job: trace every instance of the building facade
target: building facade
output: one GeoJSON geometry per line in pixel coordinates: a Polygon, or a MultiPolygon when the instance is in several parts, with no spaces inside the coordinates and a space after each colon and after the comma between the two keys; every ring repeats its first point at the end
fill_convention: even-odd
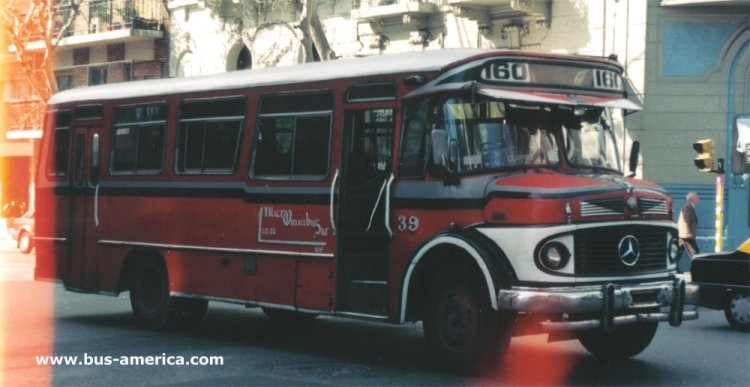
{"type": "MultiPolygon", "coordinates": [[[[743,0],[268,0],[90,0],[83,6],[57,50],[56,77],[60,89],[104,83],[163,77],[184,77],[292,64],[327,57],[344,58],[410,51],[471,47],[529,50],[556,53],[602,56],[614,55],[625,67],[630,98],[644,107],[644,111],[617,118],[617,135],[624,166],[632,141],[641,141],[639,176],[664,185],[673,196],[676,210],[683,204],[686,192],[697,191],[703,199],[699,206],[699,241],[704,252],[713,250],[715,239],[714,224],[715,174],[698,172],[693,165],[693,142],[707,138],[714,140],[715,157],[726,159],[723,235],[727,237],[725,245],[730,250],[750,235],[750,188],[747,144],[750,101],[750,2],[743,0]],[[304,5],[314,8],[331,55],[306,28],[304,5]]],[[[9,138],[18,124],[8,124],[0,142],[0,157],[20,157],[30,164],[31,140],[9,138]]],[[[8,86],[20,79],[12,76],[3,80],[3,111],[8,112],[30,101],[20,95],[22,87],[8,86]]],[[[9,176],[7,170],[2,181],[23,187],[22,172],[9,176]]],[[[23,134],[33,134],[40,124],[30,124],[23,134]]],[[[8,201],[8,188],[3,187],[3,202],[8,201]]],[[[8,170],[29,169],[23,163],[8,170]]],[[[63,6],[58,15],[68,13],[63,6]]]]}
{"type": "MultiPolygon", "coordinates": [[[[162,0],[90,0],[82,2],[76,12],[69,1],[55,2],[55,21],[57,28],[63,32],[55,50],[54,75],[58,90],[108,83],[167,77],[169,71],[168,67],[170,38],[168,28],[169,15],[162,0]],[[69,27],[62,28],[69,22],[69,27]]],[[[31,88],[27,77],[19,68],[18,61],[13,53],[14,47],[6,41],[2,41],[0,59],[6,68],[0,80],[2,95],[0,103],[0,160],[2,180],[2,190],[0,194],[0,206],[9,203],[33,203],[33,159],[35,143],[40,138],[45,103],[31,88]]],[[[27,47],[32,55],[41,56],[47,48],[41,40],[33,40],[27,47]]],[[[41,69],[38,76],[47,76],[41,69]]]]}
{"type": "Polygon", "coordinates": [[[750,236],[750,194],[748,152],[746,145],[750,141],[747,124],[741,124],[750,112],[750,1],[732,1],[661,0],[650,1],[647,11],[646,72],[644,96],[645,106],[643,128],[637,135],[644,145],[644,176],[667,187],[675,199],[675,207],[679,209],[689,191],[697,191],[703,199],[697,208],[699,219],[699,241],[702,251],[713,251],[715,228],[715,190],[716,173],[698,173],[690,161],[696,154],[692,147],[693,142],[702,139],[713,139],[715,159],[725,158],[724,201],[724,219],[722,233],[726,236],[725,249],[733,249],[750,236]]]}
{"type": "MultiPolygon", "coordinates": [[[[699,241],[704,251],[712,251],[715,243],[714,221],[715,173],[699,173],[693,165],[693,142],[707,138],[714,140],[716,158],[725,158],[725,190],[723,234],[727,248],[733,248],[750,235],[750,188],[747,153],[742,142],[750,136],[741,118],[750,113],[750,4],[747,0],[354,0],[308,0],[309,5],[316,6],[328,41],[337,58],[342,58],[400,52],[465,47],[507,48],[557,53],[604,56],[615,55],[625,67],[630,98],[644,106],[644,110],[618,119],[619,151],[624,160],[633,140],[641,142],[641,163],[638,175],[664,185],[675,199],[676,216],[687,192],[697,190],[703,199],[699,207],[699,241]]],[[[300,19],[298,1],[231,0],[172,0],[167,2],[171,13],[172,45],[170,55],[170,76],[189,76],[290,64],[308,60],[305,49],[311,39],[298,28],[300,19]]]]}

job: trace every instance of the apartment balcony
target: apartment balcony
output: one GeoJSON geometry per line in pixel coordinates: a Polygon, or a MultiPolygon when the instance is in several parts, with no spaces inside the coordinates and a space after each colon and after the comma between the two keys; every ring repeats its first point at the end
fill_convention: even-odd
{"type": "Polygon", "coordinates": [[[366,21],[383,26],[407,24],[418,22],[424,23],[428,17],[441,11],[435,2],[420,0],[366,0],[353,2],[351,15],[353,19],[360,21],[366,21]]]}
{"type": "Polygon", "coordinates": [[[532,21],[540,27],[549,27],[551,12],[551,0],[449,0],[447,2],[459,16],[467,17],[478,20],[486,19],[493,20],[523,21],[527,22],[532,21]]]}
{"type": "Polygon", "coordinates": [[[74,15],[70,5],[61,4],[56,7],[56,22],[58,29],[63,27],[72,15],[73,21],[65,31],[59,44],[60,48],[74,48],[78,47],[158,39],[164,37],[164,29],[169,16],[162,0],[92,0],[81,4],[78,13],[74,15]]]}
{"type": "Polygon", "coordinates": [[[6,137],[8,139],[30,139],[41,138],[45,105],[40,99],[30,99],[28,100],[14,100],[6,102],[8,109],[8,123],[6,137]]]}

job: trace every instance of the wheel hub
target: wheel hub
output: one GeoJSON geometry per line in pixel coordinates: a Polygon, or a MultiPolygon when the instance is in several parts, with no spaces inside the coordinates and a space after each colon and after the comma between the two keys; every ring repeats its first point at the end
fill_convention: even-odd
{"type": "Polygon", "coordinates": [[[439,334],[445,345],[455,351],[463,351],[470,347],[475,340],[478,334],[478,310],[476,305],[471,298],[461,294],[455,294],[442,301],[439,306],[438,327],[439,334]]]}
{"type": "Polygon", "coordinates": [[[746,294],[740,294],[735,296],[734,296],[730,303],[730,307],[731,313],[735,320],[740,323],[745,324],[750,323],[750,297],[746,294]]]}

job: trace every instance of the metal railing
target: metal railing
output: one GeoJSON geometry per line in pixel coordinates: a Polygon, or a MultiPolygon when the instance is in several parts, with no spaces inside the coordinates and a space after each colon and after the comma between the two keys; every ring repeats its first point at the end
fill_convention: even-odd
{"type": "Polygon", "coordinates": [[[12,101],[6,103],[9,105],[8,130],[39,130],[42,126],[45,105],[39,100],[29,100],[25,101],[12,101]]]}
{"type": "Polygon", "coordinates": [[[84,35],[120,29],[160,30],[167,21],[168,14],[162,0],[96,0],[84,1],[79,7],[78,13],[76,15],[68,1],[62,0],[56,5],[55,20],[58,29],[65,25],[72,16],[73,21],[62,36],[84,35]]]}

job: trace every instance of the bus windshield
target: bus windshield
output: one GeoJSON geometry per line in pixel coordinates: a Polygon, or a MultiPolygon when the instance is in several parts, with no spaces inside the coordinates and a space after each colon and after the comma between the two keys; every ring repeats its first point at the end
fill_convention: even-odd
{"type": "Polygon", "coordinates": [[[450,158],[448,162],[451,170],[461,174],[473,174],[496,169],[561,166],[564,156],[569,167],[601,168],[620,173],[616,147],[607,110],[600,107],[580,107],[531,104],[483,98],[472,103],[468,98],[452,97],[444,99],[436,107],[434,128],[445,133],[449,140],[450,158]]]}

